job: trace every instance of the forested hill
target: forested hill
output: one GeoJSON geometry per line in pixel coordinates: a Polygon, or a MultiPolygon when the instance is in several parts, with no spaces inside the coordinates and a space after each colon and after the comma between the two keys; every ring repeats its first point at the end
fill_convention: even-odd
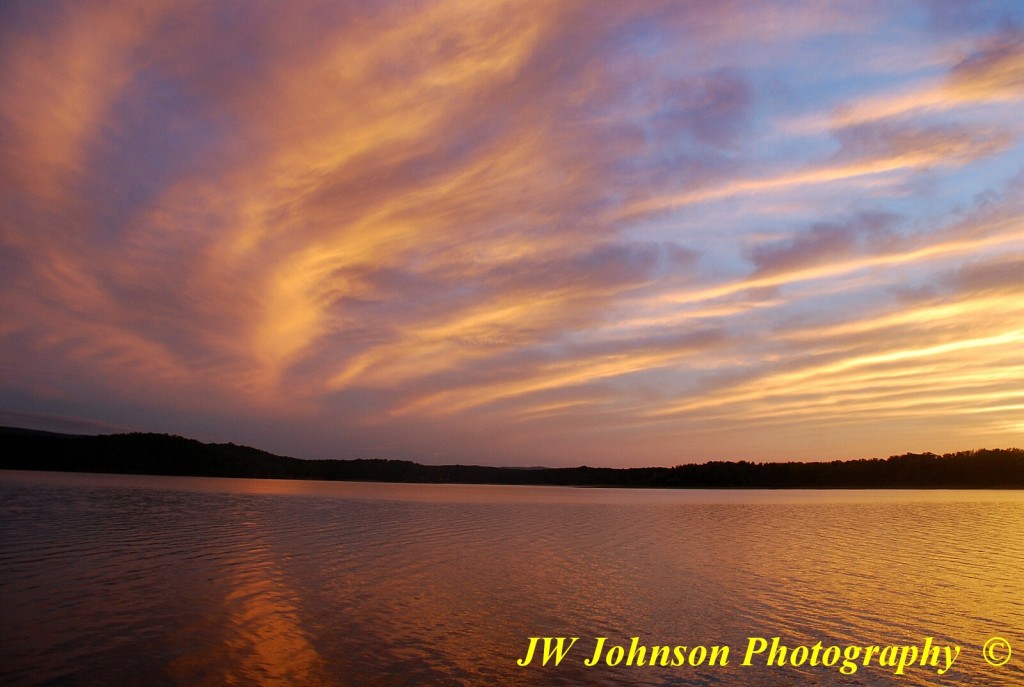
{"type": "Polygon", "coordinates": [[[236,444],[207,444],[176,436],[140,433],[91,436],[59,434],[0,427],[0,469],[195,476],[397,482],[677,488],[987,488],[1024,489],[1024,449],[985,449],[947,454],[908,454],[881,459],[798,463],[712,462],[664,468],[540,468],[528,469],[457,465],[430,466],[402,460],[304,460],[280,456],[236,444]]]}

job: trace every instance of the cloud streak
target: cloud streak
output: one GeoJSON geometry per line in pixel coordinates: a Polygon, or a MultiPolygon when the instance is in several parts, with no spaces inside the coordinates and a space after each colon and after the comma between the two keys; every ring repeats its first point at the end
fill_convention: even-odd
{"type": "Polygon", "coordinates": [[[1024,256],[1022,128],[1010,111],[1023,94],[1020,7],[1006,2],[1001,16],[953,25],[923,5],[920,22],[882,8],[766,8],[760,3],[469,3],[452,0],[422,4],[296,3],[281,5],[104,2],[18,6],[0,27],[0,134],[2,411],[9,416],[173,432],[315,457],[354,457],[363,446],[388,446],[387,458],[514,464],[667,464],[711,458],[829,458],[1020,443],[1021,362],[1018,300],[1024,256]],[[840,53],[811,69],[831,35],[840,53]]]}

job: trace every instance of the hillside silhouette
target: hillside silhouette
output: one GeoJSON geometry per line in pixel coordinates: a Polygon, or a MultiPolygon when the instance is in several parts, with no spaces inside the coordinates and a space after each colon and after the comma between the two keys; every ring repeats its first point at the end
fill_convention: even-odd
{"type": "Polygon", "coordinates": [[[886,458],[823,462],[711,462],[670,467],[618,468],[573,467],[524,469],[473,465],[425,465],[403,460],[362,459],[344,460],[306,460],[276,455],[254,448],[232,444],[209,444],[173,435],[138,433],[91,436],[62,434],[0,427],[0,469],[189,476],[417,483],[443,483],[651,488],[884,489],[1024,489],[1024,449],[983,449],[946,454],[912,453],[886,458]]]}

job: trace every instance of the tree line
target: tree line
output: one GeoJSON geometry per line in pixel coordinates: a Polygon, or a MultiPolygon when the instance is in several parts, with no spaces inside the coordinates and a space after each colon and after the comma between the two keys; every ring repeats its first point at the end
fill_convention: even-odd
{"type": "Polygon", "coordinates": [[[190,476],[417,483],[447,483],[649,488],[755,488],[760,489],[927,488],[955,489],[976,488],[1024,489],[1024,449],[982,449],[939,455],[932,453],[910,453],[884,458],[821,462],[782,462],[716,461],[667,467],[620,468],[577,467],[565,468],[515,468],[474,465],[426,465],[404,460],[364,459],[338,460],[306,460],[276,455],[254,448],[232,444],[210,444],[172,435],[145,433],[101,435],[70,435],[0,427],[0,469],[190,476]]]}

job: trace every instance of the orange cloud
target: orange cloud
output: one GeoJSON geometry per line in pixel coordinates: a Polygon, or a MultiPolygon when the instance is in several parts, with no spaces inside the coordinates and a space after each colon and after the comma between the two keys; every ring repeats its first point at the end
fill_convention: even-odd
{"type": "MultiPolygon", "coordinates": [[[[844,47],[874,54],[895,16],[824,6],[801,11],[739,2],[720,5],[469,2],[450,0],[426,5],[347,6],[302,2],[260,7],[121,3],[26,7],[0,29],[2,251],[0,277],[5,313],[0,329],[9,412],[84,416],[123,427],[163,417],[159,430],[197,414],[222,427],[276,427],[317,455],[386,438],[409,458],[435,454],[432,437],[448,434],[464,459],[489,440],[532,465],[523,431],[543,430],[564,461],[595,451],[608,461],[625,445],[649,447],[650,461],[671,461],[683,431],[706,435],[747,422],[795,434],[804,422],[827,429],[902,416],[957,411],[1012,437],[1010,413],[1020,400],[997,377],[1018,381],[1018,329],[1003,324],[1013,302],[1022,245],[1019,170],[1020,126],[1005,110],[1020,100],[1021,42],[1014,30],[980,30],[951,43],[976,48],[950,56],[948,39],[904,26],[914,41],[877,79],[870,60],[836,75],[832,63],[809,70],[839,14],[844,47]]],[[[837,47],[836,63],[853,59],[837,47]]]]}

